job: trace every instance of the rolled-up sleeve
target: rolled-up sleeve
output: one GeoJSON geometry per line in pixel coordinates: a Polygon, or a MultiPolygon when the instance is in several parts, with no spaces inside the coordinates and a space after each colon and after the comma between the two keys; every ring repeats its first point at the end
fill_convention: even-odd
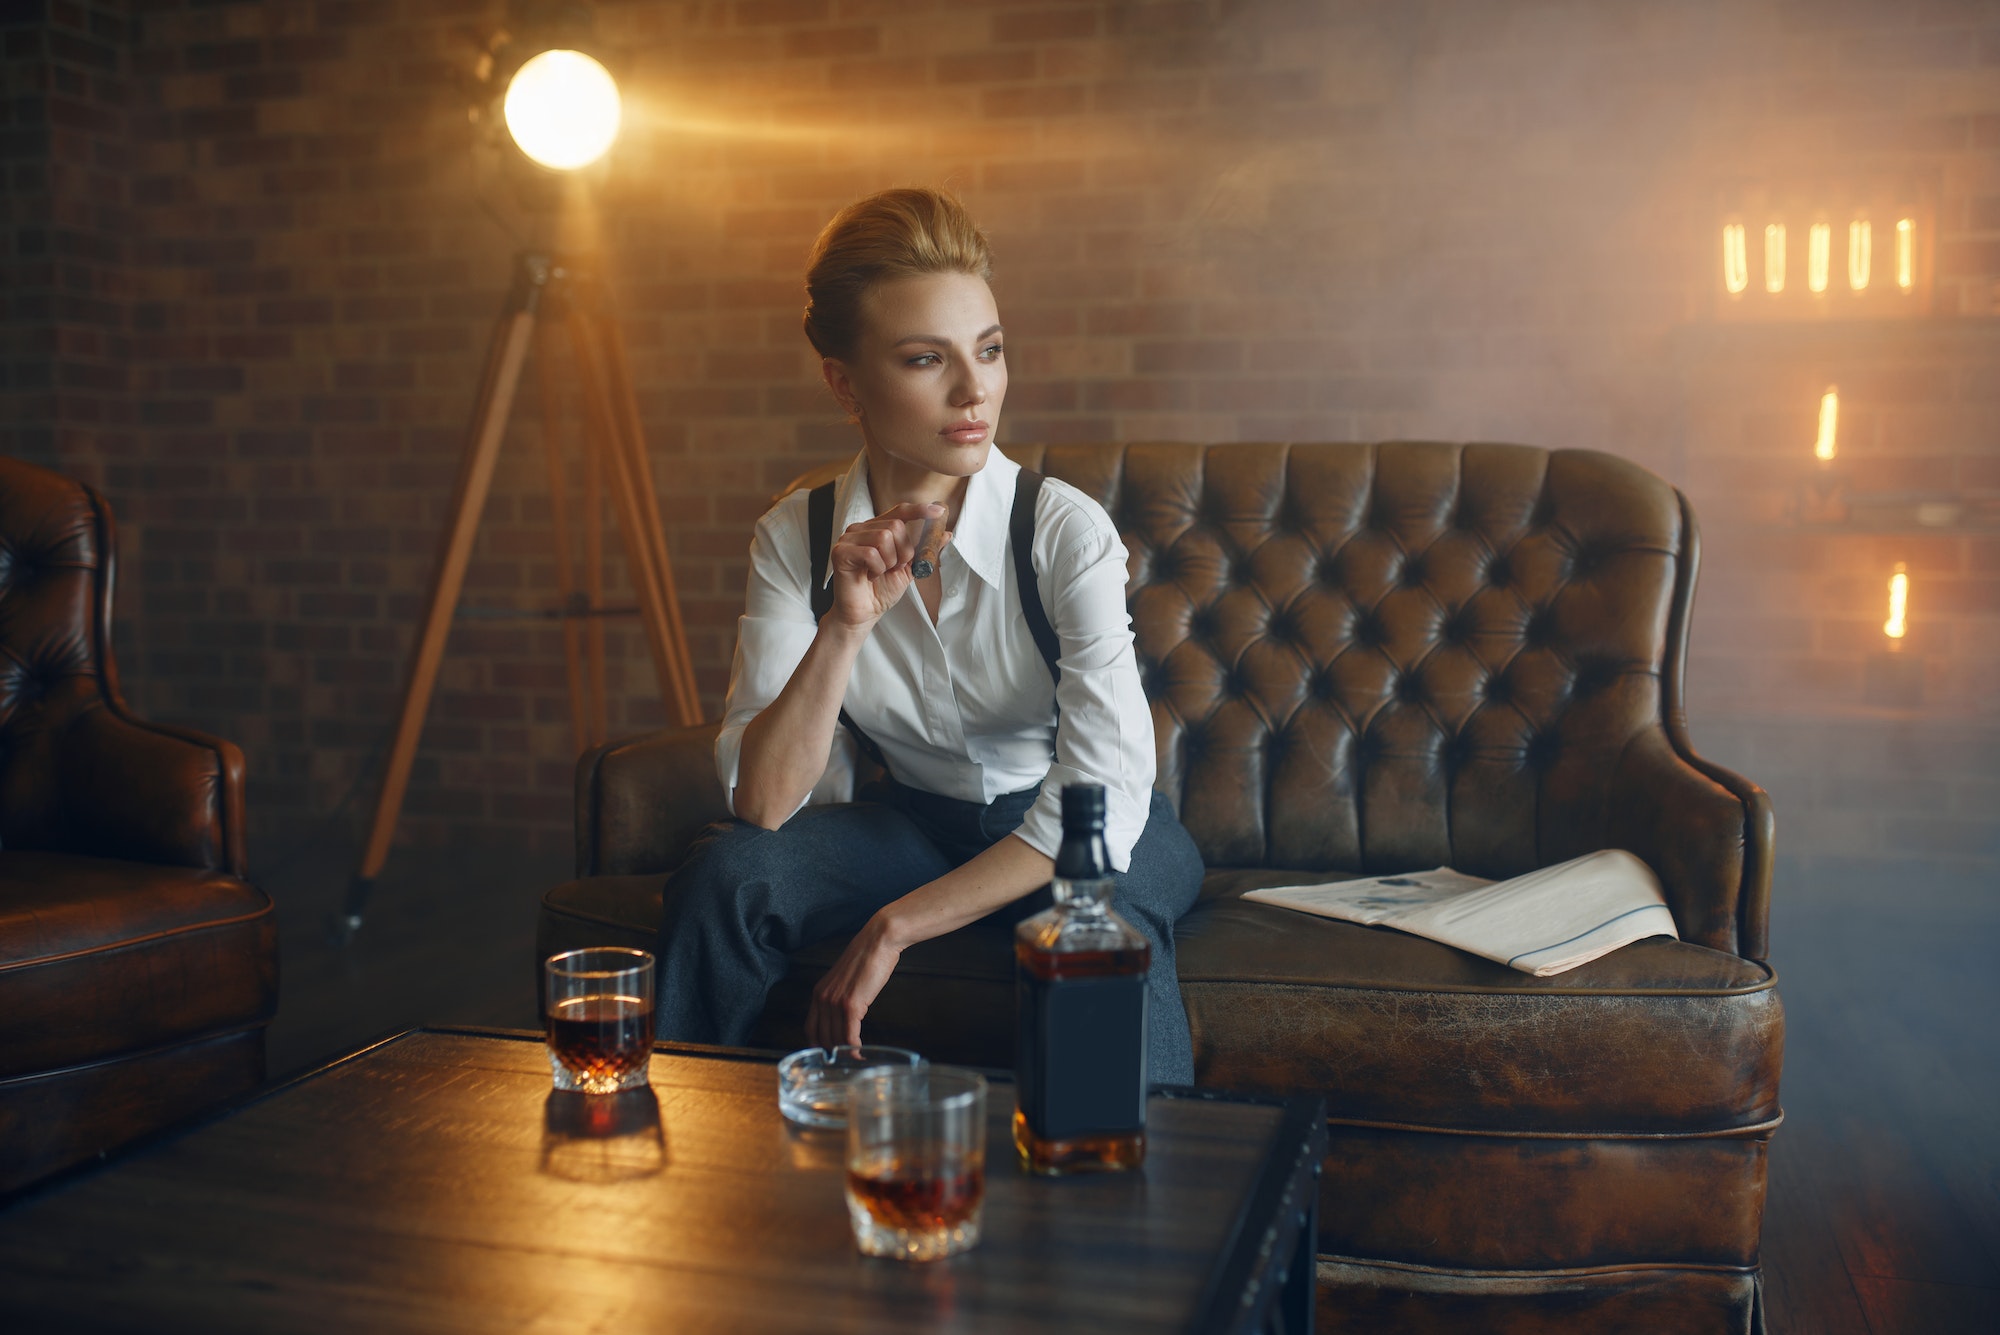
{"type": "Polygon", "coordinates": [[[1024,842],[1053,857],[1061,843],[1061,791],[1069,783],[1099,783],[1106,789],[1106,844],[1114,870],[1128,870],[1132,850],[1147,823],[1156,768],[1151,712],[1140,682],[1126,597],[1127,552],[1107,518],[1072,514],[1055,526],[1061,545],[1038,581],[1045,608],[1059,639],[1058,720],[1054,761],[1037,800],[1017,832],[1024,842]]]}
{"type": "MultiPolygon", "coordinates": [[[[812,643],[817,629],[808,594],[809,559],[803,496],[780,503],[758,521],[752,541],[745,613],[740,618],[723,723],[715,745],[716,768],[731,809],[740,771],[742,740],[747,725],[781,693],[812,643]]],[[[852,789],[852,743],[845,729],[836,729],[826,772],[802,804],[848,800],[852,789]]]]}

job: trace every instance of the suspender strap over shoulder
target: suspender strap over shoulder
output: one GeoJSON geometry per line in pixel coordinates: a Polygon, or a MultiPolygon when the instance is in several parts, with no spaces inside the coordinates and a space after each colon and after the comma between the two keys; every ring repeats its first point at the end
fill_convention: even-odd
{"type": "MultiPolygon", "coordinates": [[[[1024,468],[1018,473],[1009,520],[1009,535],[1024,620],[1054,680],[1060,684],[1059,639],[1045,611],[1033,562],[1036,507],[1045,476],[1024,468]]],[[[816,622],[832,608],[832,592],[827,580],[833,533],[836,482],[828,482],[808,493],[808,534],[810,558],[809,604],[816,622]]],[[[858,727],[843,707],[839,717],[865,753],[879,764],[883,763],[879,746],[858,727]]]]}
{"type": "Polygon", "coordinates": [[[1009,522],[1010,541],[1025,622],[1055,682],[1059,686],[1061,674],[1058,663],[1060,652],[1059,640],[1046,614],[1040,594],[1037,575],[1033,562],[1033,547],[1036,528],[1036,507],[1045,476],[1022,467],[1018,474],[1009,522]]]}

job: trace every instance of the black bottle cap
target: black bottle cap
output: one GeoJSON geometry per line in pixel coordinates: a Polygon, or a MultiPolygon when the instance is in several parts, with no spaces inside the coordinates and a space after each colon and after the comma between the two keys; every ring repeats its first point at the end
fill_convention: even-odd
{"type": "Polygon", "coordinates": [[[1062,793],[1062,820],[1065,828],[1095,829],[1104,826],[1107,802],[1103,785],[1091,783],[1073,783],[1064,786],[1062,793]]]}

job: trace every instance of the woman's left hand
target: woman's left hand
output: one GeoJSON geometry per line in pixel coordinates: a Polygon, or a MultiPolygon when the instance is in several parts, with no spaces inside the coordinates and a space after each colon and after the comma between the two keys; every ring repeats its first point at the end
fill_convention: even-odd
{"type": "Polygon", "coordinates": [[[809,1043],[818,1046],[861,1045],[861,1020],[887,982],[900,959],[901,947],[893,942],[881,914],[870,919],[815,988],[805,1027],[809,1043]]]}

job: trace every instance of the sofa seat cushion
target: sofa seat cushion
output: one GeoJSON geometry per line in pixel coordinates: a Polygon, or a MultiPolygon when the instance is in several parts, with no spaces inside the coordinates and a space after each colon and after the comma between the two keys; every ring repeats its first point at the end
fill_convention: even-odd
{"type": "Polygon", "coordinates": [[[68,1066],[268,1021],[276,1009],[276,931],[271,902],[259,888],[223,872],[54,853],[0,850],[0,1078],[68,1066]]]}
{"type": "MultiPolygon", "coordinates": [[[[1666,938],[1641,941],[1562,975],[1543,980],[1409,934],[1338,922],[1239,899],[1246,889],[1324,878],[1322,873],[1218,868],[1205,879],[1202,900],[1177,927],[1178,970],[1194,1036],[1198,1082],[1204,1086],[1280,1094],[1322,1092],[1335,1118],[1403,1126],[1550,1133],[1639,1134],[1729,1131],[1775,1118],[1784,1015],[1767,966],[1666,938]]],[[[939,1060],[1005,1067],[1012,1062],[1012,959],[1005,927],[981,923],[908,950],[868,1017],[870,1040],[915,1048],[939,1060]]],[[[545,897],[541,941],[545,952],[599,943],[652,947],[664,876],[590,877],[558,887],[545,897]]],[[[798,953],[789,976],[774,990],[754,1043],[797,1048],[812,986],[846,944],[833,939],[798,953]]]]}
{"type": "Polygon", "coordinates": [[[1253,1091],[1325,1093],[1334,1118],[1415,1126],[1578,1133],[1726,1132],[1775,1118],[1784,1016],[1768,966],[1665,937],[1640,941],[1564,974],[1541,979],[1409,934],[1326,919],[1237,898],[1247,888],[1315,880],[1313,873],[1262,870],[1211,872],[1202,902],[1177,927],[1179,976],[1194,1032],[1200,1083],[1253,1091]]]}

